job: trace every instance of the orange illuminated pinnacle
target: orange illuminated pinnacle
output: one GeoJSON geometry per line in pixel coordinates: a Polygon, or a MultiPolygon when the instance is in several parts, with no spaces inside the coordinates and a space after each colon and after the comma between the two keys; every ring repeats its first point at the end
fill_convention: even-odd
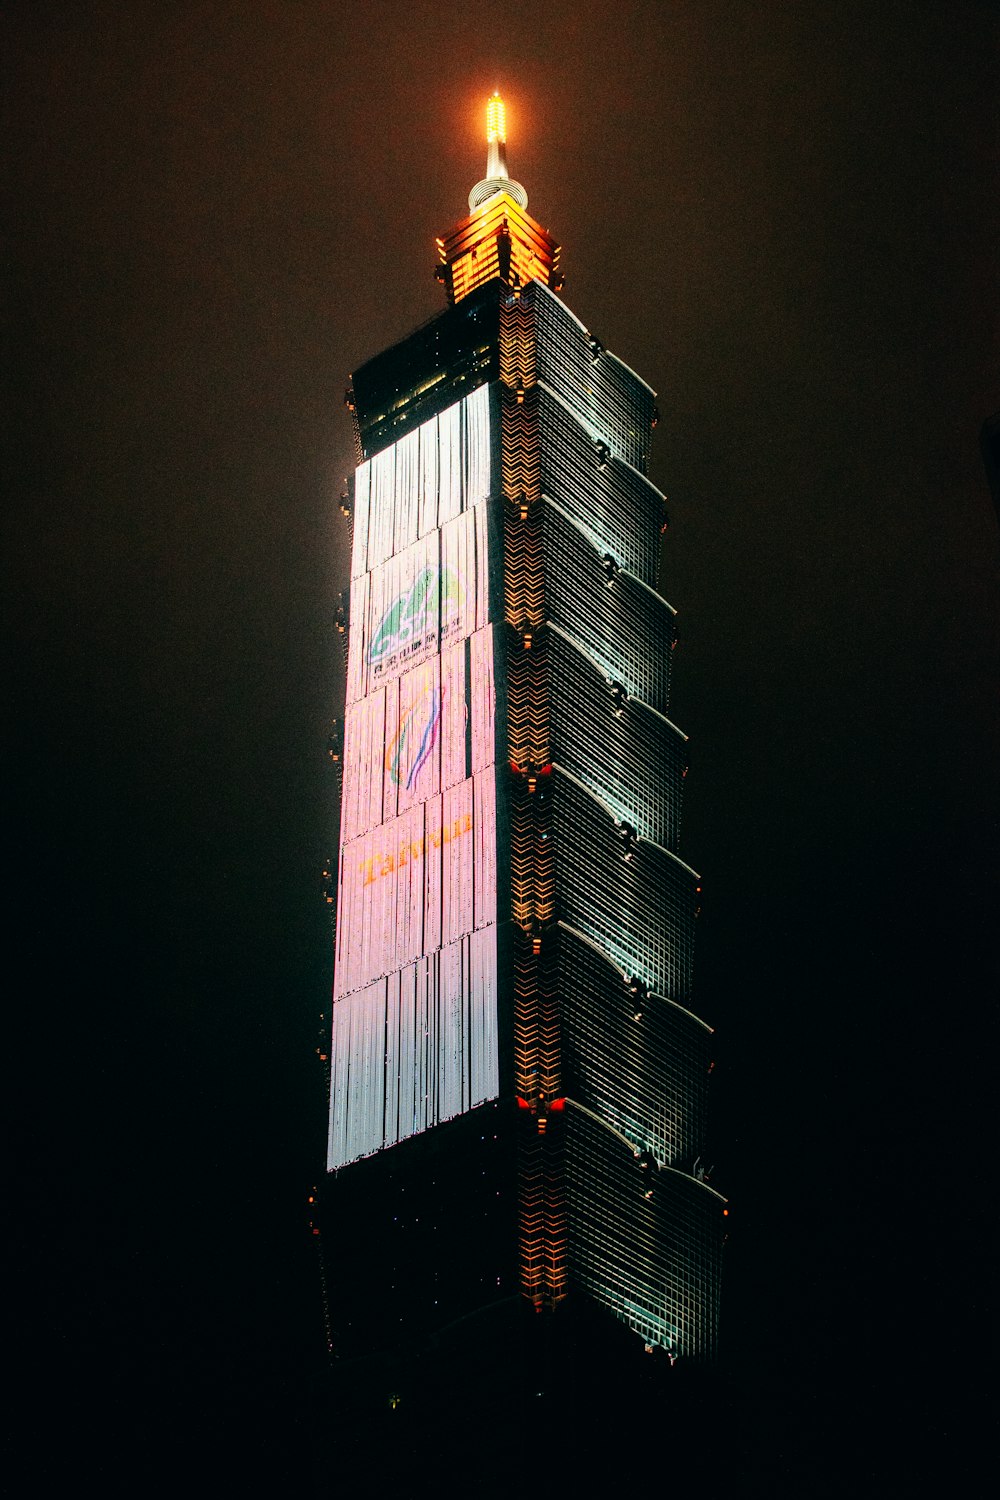
{"type": "Polygon", "coordinates": [[[495,141],[506,142],[505,106],[500,96],[499,91],[495,91],[492,97],[488,100],[486,108],[487,134],[487,143],[495,141]]]}
{"type": "Polygon", "coordinates": [[[527,195],[523,187],[509,178],[506,156],[506,116],[504,103],[497,89],[488,100],[486,106],[486,136],[488,149],[486,173],[485,178],[476,184],[469,196],[470,210],[474,210],[501,192],[506,192],[523,210],[527,204],[527,195]]]}
{"type": "Polygon", "coordinates": [[[456,303],[487,282],[497,277],[516,289],[535,279],[557,291],[563,280],[558,270],[559,247],[545,229],[527,214],[527,194],[521,184],[509,178],[506,156],[506,118],[504,102],[498,88],[486,102],[487,163],[486,176],[474,186],[469,196],[470,216],[437,242],[440,263],[437,274],[445,286],[450,304],[456,303]]]}
{"type": "MultiPolygon", "coordinates": [[[[497,90],[486,104],[486,118],[488,154],[485,182],[473,189],[473,194],[482,197],[480,190],[484,185],[495,192],[500,184],[509,183],[506,155],[506,118],[503,100],[497,90]]],[[[524,198],[522,206],[526,206],[527,197],[521,187],[520,192],[524,198]]]]}

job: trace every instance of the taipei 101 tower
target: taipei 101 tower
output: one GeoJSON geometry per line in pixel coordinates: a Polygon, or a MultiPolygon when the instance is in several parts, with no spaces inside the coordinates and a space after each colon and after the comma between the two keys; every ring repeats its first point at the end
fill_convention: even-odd
{"type": "Polygon", "coordinates": [[[692,1008],[692,945],[701,883],[677,850],[687,739],[668,715],[675,612],[657,591],[665,499],[647,476],[655,394],[561,300],[560,247],[528,212],[526,190],[508,174],[504,104],[497,94],[487,102],[487,175],[469,193],[469,214],[436,242],[446,310],[354,371],[350,392],[358,460],[347,504],[352,526],[350,591],[342,619],[347,653],[346,705],[335,743],[342,779],[332,1023],[328,1171],[319,1211],[329,1347],[335,1360],[398,1372],[430,1359],[468,1372],[485,1349],[490,1369],[522,1367],[537,1396],[551,1383],[556,1348],[617,1350],[643,1370],[710,1364],[715,1350],[726,1206],[702,1169],[713,1032],[692,1008]]]}

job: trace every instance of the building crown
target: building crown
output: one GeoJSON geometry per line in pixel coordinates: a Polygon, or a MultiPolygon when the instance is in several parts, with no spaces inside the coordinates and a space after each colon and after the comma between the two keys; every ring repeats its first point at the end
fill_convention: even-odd
{"type": "Polygon", "coordinates": [[[474,186],[469,196],[470,216],[437,241],[440,262],[436,274],[446,288],[449,302],[455,304],[483,284],[497,277],[516,290],[534,278],[556,290],[563,282],[558,270],[559,246],[549,233],[526,213],[527,195],[522,185],[507,176],[505,106],[497,90],[486,104],[487,176],[474,186]]]}

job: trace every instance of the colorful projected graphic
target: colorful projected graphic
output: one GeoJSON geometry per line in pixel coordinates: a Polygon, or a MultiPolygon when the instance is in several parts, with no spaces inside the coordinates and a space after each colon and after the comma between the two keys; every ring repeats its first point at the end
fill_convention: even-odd
{"type": "Polygon", "coordinates": [[[487,624],[489,616],[488,524],[485,504],[479,504],[398,552],[352,582],[347,691],[348,704],[366,696],[377,686],[436,656],[444,645],[461,640],[487,624]]]}
{"type": "Polygon", "coordinates": [[[491,466],[489,390],[482,388],[358,468],[345,723],[328,1167],[335,1169],[498,1096],[497,1028],[496,730],[487,512],[491,466]]]}
{"type": "Polygon", "coordinates": [[[449,643],[438,653],[348,706],[344,733],[341,832],[342,844],[496,763],[493,664],[493,628],[488,626],[468,637],[449,643]],[[433,723],[435,698],[438,706],[437,727],[433,723]]]}
{"type": "Polygon", "coordinates": [[[442,691],[432,684],[426,689],[419,702],[407,709],[402,717],[399,729],[387,746],[385,757],[385,766],[395,786],[402,784],[409,790],[434,748],[440,724],[442,691]]]}
{"type": "Polygon", "coordinates": [[[368,647],[368,661],[373,664],[391,657],[411,643],[414,648],[419,648],[431,632],[444,634],[459,612],[464,596],[463,584],[450,568],[433,566],[422,569],[413,584],[394,599],[382,619],[368,647]]]}

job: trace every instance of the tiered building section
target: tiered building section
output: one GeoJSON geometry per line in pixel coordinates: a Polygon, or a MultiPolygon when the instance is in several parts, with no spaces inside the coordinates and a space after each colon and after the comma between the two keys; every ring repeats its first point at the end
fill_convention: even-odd
{"type": "Polygon", "coordinates": [[[500,387],[502,412],[509,757],[512,769],[512,914],[518,928],[515,1027],[516,1081],[525,1121],[520,1180],[524,1290],[538,1306],[552,1305],[581,1288],[670,1355],[709,1353],[714,1341],[723,1203],[695,1172],[703,1143],[711,1032],[689,1009],[698,878],[677,854],[686,739],[667,717],[675,614],[655,590],[664,499],[646,477],[654,394],[632,371],[606,351],[551,293],[535,283],[506,297],[501,313],[500,387]]]}
{"type": "MultiPolygon", "coordinates": [[[[450,310],[356,373],[352,397],[362,458],[354,485],[354,533],[332,1064],[329,1204],[351,1214],[365,1201],[366,1227],[342,1221],[340,1236],[365,1234],[365,1255],[338,1243],[328,1283],[357,1288],[366,1266],[378,1282],[377,1344],[516,1301],[539,1312],[595,1303],[671,1357],[710,1358],[715,1344],[724,1204],[701,1172],[712,1032],[689,1008],[699,878],[677,853],[687,740],[668,717],[674,612],[656,590],[665,502],[646,475],[655,393],[597,340],[554,294],[556,243],[527,215],[525,190],[507,178],[502,111],[492,99],[487,177],[470,194],[471,216],[439,244],[450,310]]],[[[355,1328],[352,1350],[364,1347],[357,1310],[331,1323],[355,1328]]]]}

